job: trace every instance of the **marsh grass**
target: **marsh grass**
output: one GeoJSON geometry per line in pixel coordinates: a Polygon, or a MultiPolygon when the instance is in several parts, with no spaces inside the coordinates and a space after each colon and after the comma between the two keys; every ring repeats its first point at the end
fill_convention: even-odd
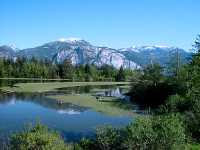
{"type": "Polygon", "coordinates": [[[24,93],[22,92],[32,93],[36,92],[40,93],[45,92],[52,91],[59,88],[72,87],[80,86],[97,85],[121,85],[128,84],[131,82],[48,82],[44,83],[20,83],[16,84],[12,87],[8,86],[4,87],[1,88],[2,91],[7,92],[15,92],[24,93]]]}
{"type": "Polygon", "coordinates": [[[69,103],[80,106],[84,107],[88,107],[98,112],[113,116],[130,115],[134,115],[133,111],[132,113],[132,105],[126,102],[122,102],[124,101],[117,98],[111,97],[103,97],[103,99],[99,101],[97,101],[95,97],[91,95],[87,94],[82,94],[80,95],[58,95],[46,96],[49,98],[64,102],[65,103],[69,103]]]}

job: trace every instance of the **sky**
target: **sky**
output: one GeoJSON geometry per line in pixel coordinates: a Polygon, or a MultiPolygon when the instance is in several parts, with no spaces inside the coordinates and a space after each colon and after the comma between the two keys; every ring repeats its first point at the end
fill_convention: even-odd
{"type": "Polygon", "coordinates": [[[179,47],[187,50],[192,48],[192,45],[196,37],[200,32],[200,0],[0,0],[0,45],[14,45],[20,49],[32,47],[62,38],[80,38],[89,41],[94,45],[103,46],[108,46],[114,48],[122,48],[134,46],[148,46],[152,45],[173,46],[179,47]]]}

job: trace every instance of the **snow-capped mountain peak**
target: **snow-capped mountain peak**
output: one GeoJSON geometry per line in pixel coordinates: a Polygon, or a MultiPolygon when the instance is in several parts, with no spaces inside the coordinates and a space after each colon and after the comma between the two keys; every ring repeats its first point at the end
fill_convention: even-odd
{"type": "Polygon", "coordinates": [[[15,46],[17,45],[11,44],[7,46],[9,47],[14,51],[20,50],[15,46]]]}
{"type": "Polygon", "coordinates": [[[74,37],[70,37],[68,38],[61,38],[57,40],[60,42],[74,42],[81,41],[83,39],[74,37]]]}
{"type": "MultiPolygon", "coordinates": [[[[47,43],[37,47],[31,48],[15,51],[13,50],[13,46],[9,47],[3,46],[0,47],[0,57],[12,58],[15,57],[23,57],[30,58],[34,57],[40,59],[48,59],[58,63],[62,63],[63,61],[67,59],[71,60],[72,64],[76,65],[87,64],[93,64],[97,66],[101,66],[106,64],[118,68],[122,66],[125,68],[130,68],[132,69],[139,68],[148,64],[153,61],[155,63],[165,64],[169,63],[170,59],[170,55],[172,51],[176,51],[178,49],[175,47],[171,47],[158,45],[150,46],[133,46],[128,48],[116,49],[111,48],[104,46],[95,46],[86,41],[79,38],[61,38],[59,40],[47,43]]],[[[179,51],[184,62],[186,62],[188,57],[192,54],[179,48],[179,51]]]]}

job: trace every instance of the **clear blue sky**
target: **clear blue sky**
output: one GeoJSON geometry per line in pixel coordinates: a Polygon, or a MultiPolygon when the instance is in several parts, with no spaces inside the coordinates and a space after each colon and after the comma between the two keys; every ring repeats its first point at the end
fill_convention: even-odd
{"type": "Polygon", "coordinates": [[[159,45],[176,46],[187,49],[191,48],[196,35],[200,33],[200,0],[0,0],[0,45],[7,44],[14,44],[19,48],[33,47],[46,42],[53,41],[60,38],[77,37],[90,41],[93,45],[103,45],[115,48],[129,47],[135,45],[159,45]]]}

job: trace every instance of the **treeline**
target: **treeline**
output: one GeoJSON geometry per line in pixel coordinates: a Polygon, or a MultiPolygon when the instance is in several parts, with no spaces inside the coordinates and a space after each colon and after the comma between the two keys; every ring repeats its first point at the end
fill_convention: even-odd
{"type": "Polygon", "coordinates": [[[5,59],[1,58],[0,61],[0,78],[33,78],[54,79],[68,79],[71,81],[124,81],[129,80],[131,76],[135,73],[135,71],[123,68],[117,69],[113,67],[108,65],[104,65],[100,67],[93,65],[88,64],[84,65],[78,65],[76,66],[72,65],[71,61],[67,60],[66,60],[62,63],[57,64],[52,62],[48,60],[38,60],[34,58],[30,59],[22,58],[17,58],[16,60],[12,59],[5,59]]]}
{"type": "MultiPolygon", "coordinates": [[[[196,52],[188,64],[181,66],[177,63],[173,68],[169,69],[169,73],[166,74],[163,68],[157,64],[150,65],[143,69],[143,73],[138,76],[138,78],[135,78],[132,84],[132,88],[129,94],[132,96],[132,101],[136,101],[146,106],[147,107],[151,107],[153,111],[152,112],[154,116],[164,116],[173,115],[177,115],[184,130],[185,138],[185,143],[193,145],[195,149],[200,149],[200,88],[200,34],[196,40],[194,44],[194,49],[196,52]]],[[[174,131],[179,129],[174,125],[174,131]]],[[[192,149],[191,147],[187,149],[192,149]]]]}
{"type": "Polygon", "coordinates": [[[200,36],[198,36],[195,42],[194,47],[197,53],[192,58],[189,64],[180,66],[178,61],[168,69],[164,68],[157,64],[152,64],[146,67],[138,73],[132,76],[132,88],[129,93],[131,95],[134,102],[136,101],[148,107],[152,108],[152,114],[148,116],[137,118],[125,128],[117,129],[112,127],[108,127],[97,129],[95,138],[91,139],[84,139],[77,143],[71,144],[64,143],[63,139],[57,134],[48,130],[39,124],[32,128],[23,132],[16,134],[11,137],[9,146],[13,149],[49,149],[50,147],[53,149],[64,149],[87,150],[91,150],[95,149],[102,150],[132,150],[136,149],[151,150],[166,150],[187,149],[185,150],[194,149],[200,149],[200,73],[200,36]],[[53,137],[52,141],[49,137],[53,137]]]}

